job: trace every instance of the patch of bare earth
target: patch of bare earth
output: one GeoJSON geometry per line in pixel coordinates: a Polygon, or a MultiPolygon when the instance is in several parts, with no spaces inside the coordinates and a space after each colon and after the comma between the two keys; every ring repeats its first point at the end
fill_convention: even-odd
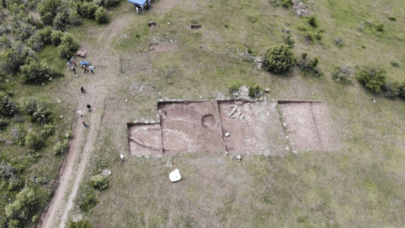
{"type": "Polygon", "coordinates": [[[328,121],[328,114],[326,105],[324,103],[306,102],[279,102],[279,105],[284,121],[285,128],[290,138],[291,144],[294,150],[301,151],[329,151],[335,148],[332,138],[333,136],[328,121]]]}

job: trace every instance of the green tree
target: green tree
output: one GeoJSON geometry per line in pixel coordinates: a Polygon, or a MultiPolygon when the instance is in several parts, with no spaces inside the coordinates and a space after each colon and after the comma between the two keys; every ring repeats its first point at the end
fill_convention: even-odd
{"type": "Polygon", "coordinates": [[[21,65],[20,75],[21,73],[23,83],[30,84],[38,84],[43,82],[47,80],[51,77],[52,73],[50,68],[43,63],[39,62],[39,61],[32,58],[28,58],[26,64],[22,66],[21,65]]]}
{"type": "Polygon", "coordinates": [[[381,87],[386,83],[386,71],[382,69],[370,68],[363,68],[359,73],[357,76],[357,80],[372,92],[379,92],[381,91],[381,87]]]}
{"type": "Polygon", "coordinates": [[[9,116],[14,115],[17,111],[17,107],[14,101],[13,101],[9,98],[5,92],[0,91],[0,114],[3,115],[9,116]]]}
{"type": "Polygon", "coordinates": [[[43,144],[44,146],[44,140],[35,132],[31,131],[26,135],[25,139],[25,143],[30,149],[35,150],[42,148],[43,144]]]}
{"type": "Polygon", "coordinates": [[[56,16],[54,20],[53,24],[55,28],[55,29],[63,31],[66,29],[70,22],[69,18],[69,14],[67,12],[63,11],[64,12],[59,12],[56,16]]]}
{"type": "Polygon", "coordinates": [[[279,43],[272,46],[268,49],[264,57],[263,65],[266,70],[270,72],[278,73],[286,71],[290,69],[294,64],[294,54],[291,50],[288,44],[283,43],[279,43]]]}
{"type": "Polygon", "coordinates": [[[62,5],[62,0],[43,0],[38,4],[37,8],[38,12],[39,13],[44,24],[48,25],[52,25],[53,24],[53,20],[55,17],[58,11],[58,7],[62,5]]]}
{"type": "Polygon", "coordinates": [[[53,148],[53,150],[55,154],[55,155],[64,154],[67,150],[69,146],[69,142],[67,139],[62,142],[57,142],[53,148]]]}
{"type": "Polygon", "coordinates": [[[35,205],[37,200],[37,198],[34,191],[27,187],[17,194],[16,199],[13,203],[9,204],[5,207],[6,215],[7,218],[12,220],[13,219],[17,219],[26,220],[28,217],[28,215],[35,205]]]}
{"type": "Polygon", "coordinates": [[[3,71],[14,74],[18,72],[20,67],[20,66],[24,65],[26,58],[30,56],[33,56],[33,52],[28,48],[21,42],[17,42],[10,48],[1,53],[0,52],[1,67],[3,71]]]}
{"type": "Polygon", "coordinates": [[[92,2],[86,2],[82,4],[79,9],[79,14],[85,18],[94,19],[95,15],[94,15],[96,10],[98,9],[97,5],[92,2]]]}
{"type": "Polygon", "coordinates": [[[54,31],[53,33],[52,31],[51,38],[51,43],[55,46],[57,46],[61,44],[62,40],[62,38],[64,34],[62,31],[54,31]]]}
{"type": "Polygon", "coordinates": [[[109,181],[107,177],[100,174],[98,175],[92,176],[90,179],[91,183],[93,187],[101,190],[107,187],[108,187],[109,181]]]}
{"type": "Polygon", "coordinates": [[[96,10],[95,14],[95,18],[96,20],[99,24],[108,23],[109,21],[109,17],[107,12],[104,7],[100,7],[96,10]]]}

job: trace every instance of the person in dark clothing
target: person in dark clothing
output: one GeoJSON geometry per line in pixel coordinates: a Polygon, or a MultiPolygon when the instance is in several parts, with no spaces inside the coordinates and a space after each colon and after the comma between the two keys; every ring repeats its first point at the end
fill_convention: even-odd
{"type": "Polygon", "coordinates": [[[88,111],[91,112],[91,107],[88,103],[87,105],[88,111]]]}
{"type": "Polygon", "coordinates": [[[86,91],[85,91],[83,86],[80,87],[81,93],[86,93],[86,91]]]}

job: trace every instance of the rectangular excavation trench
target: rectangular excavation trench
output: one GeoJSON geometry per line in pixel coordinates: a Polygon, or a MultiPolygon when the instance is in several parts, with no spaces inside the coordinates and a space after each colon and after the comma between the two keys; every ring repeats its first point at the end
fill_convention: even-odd
{"type": "Polygon", "coordinates": [[[249,154],[257,154],[274,155],[274,150],[278,149],[276,144],[284,148],[286,144],[285,136],[280,123],[278,113],[276,109],[276,104],[271,104],[267,102],[233,101],[224,101],[210,100],[208,101],[200,101],[158,102],[157,107],[160,119],[160,124],[154,124],[138,123],[136,124],[128,123],[128,146],[130,154],[135,155],[171,154],[184,153],[215,152],[227,151],[232,153],[249,154]]]}
{"type": "Polygon", "coordinates": [[[331,133],[331,129],[328,120],[328,114],[326,106],[324,103],[315,101],[305,101],[283,100],[279,100],[278,103],[284,122],[283,124],[287,133],[290,138],[290,143],[294,150],[301,151],[329,151],[334,149],[336,145],[332,142],[331,133]]]}

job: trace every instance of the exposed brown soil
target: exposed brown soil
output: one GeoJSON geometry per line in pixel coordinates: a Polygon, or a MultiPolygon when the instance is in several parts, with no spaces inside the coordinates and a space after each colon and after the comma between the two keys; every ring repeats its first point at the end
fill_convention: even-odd
{"type": "MultiPolygon", "coordinates": [[[[249,152],[261,154],[263,153],[270,154],[270,138],[266,128],[278,127],[279,123],[274,126],[272,121],[269,121],[276,116],[270,114],[270,106],[265,102],[255,102],[255,103],[243,101],[226,101],[219,103],[219,108],[221,119],[224,138],[227,147],[227,151],[235,153],[249,153],[249,152]],[[230,133],[228,137],[226,137],[226,133],[230,133]]],[[[279,126],[280,132],[282,130],[279,126]]]]}
{"type": "Polygon", "coordinates": [[[161,136],[162,136],[160,124],[148,124],[139,123],[135,124],[128,124],[128,145],[129,151],[131,155],[153,155],[162,153],[162,143],[161,136]]]}
{"type": "Polygon", "coordinates": [[[279,154],[283,148],[278,148],[274,145],[286,145],[286,140],[279,119],[277,109],[267,102],[229,101],[219,101],[213,100],[211,101],[173,102],[162,102],[158,104],[158,110],[160,118],[160,125],[140,123],[136,124],[128,124],[128,137],[129,153],[133,155],[153,155],[161,153],[169,154],[191,152],[189,153],[226,151],[234,153],[250,153],[270,155],[279,154]]]}
{"type": "Polygon", "coordinates": [[[162,129],[163,151],[166,154],[185,152],[189,152],[193,153],[206,151],[209,152],[225,151],[225,145],[222,139],[221,125],[218,110],[218,103],[214,101],[174,103],[159,103],[158,107],[162,129]]]}
{"type": "Polygon", "coordinates": [[[293,149],[300,151],[323,150],[329,150],[333,149],[333,144],[330,136],[331,136],[329,127],[327,109],[324,103],[304,102],[305,103],[292,102],[286,103],[281,103],[279,107],[282,113],[285,128],[290,138],[293,149]]]}

